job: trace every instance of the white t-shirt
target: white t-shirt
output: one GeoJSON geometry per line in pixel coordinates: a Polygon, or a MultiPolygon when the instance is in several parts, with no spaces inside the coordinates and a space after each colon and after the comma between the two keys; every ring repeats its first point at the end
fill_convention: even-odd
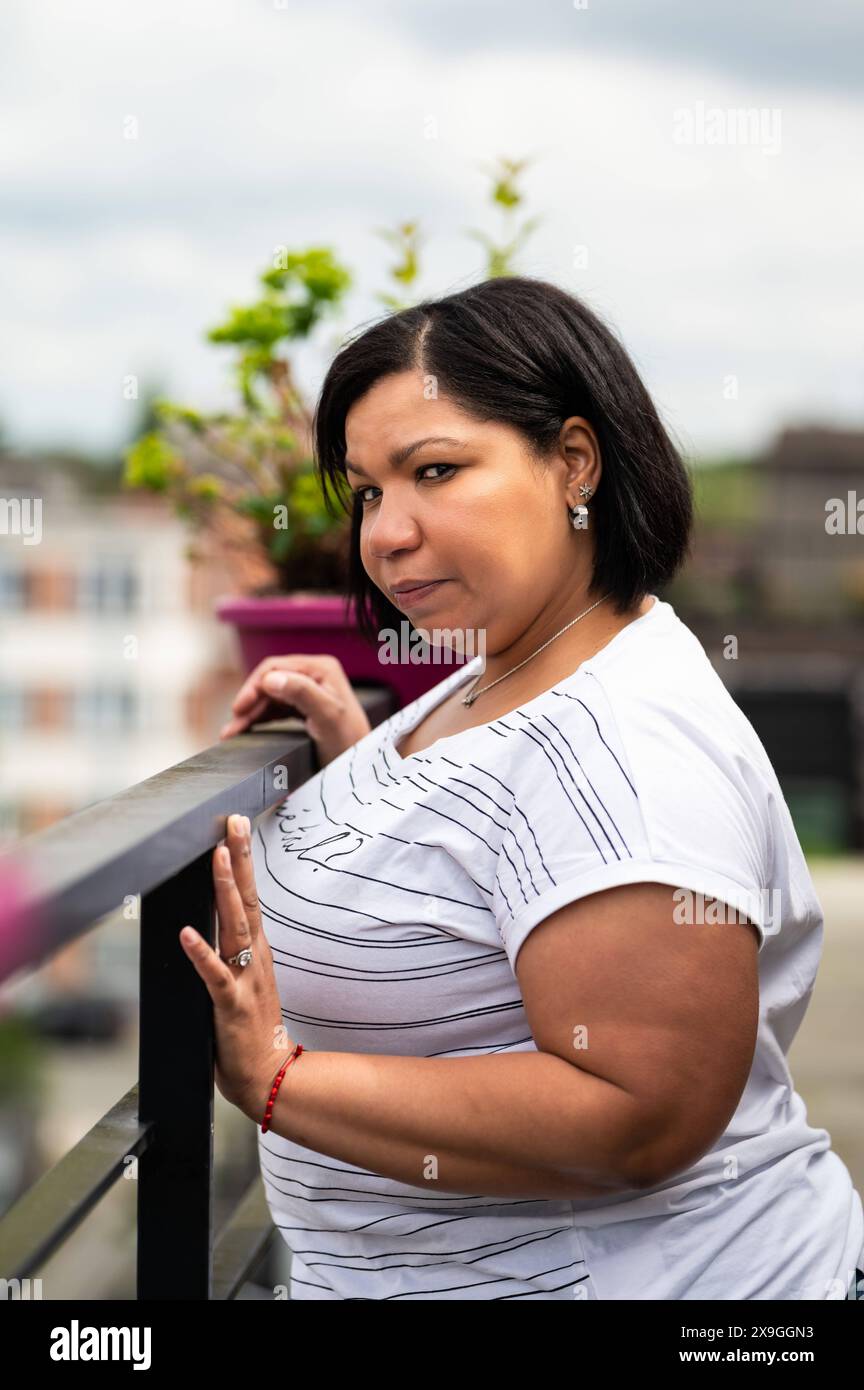
{"type": "Polygon", "coordinates": [[[822,949],[822,913],[784,798],[762,744],[714,670],[702,646],[668,602],[654,605],[557,685],[490,723],[440,738],[428,748],[402,759],[393,745],[458,685],[469,682],[483,666],[479,655],[361,739],[258,821],[254,838],[255,875],[288,1035],[314,1050],[448,1057],[535,1050],[513,966],[529,931],[564,904],[609,886],[640,881],[659,882],[715,898],[749,916],[759,927],[760,1018],[754,1061],[739,1105],[722,1138],[692,1168],[649,1190],[583,1200],[529,1199],[426,1190],[375,1174],[259,1130],[259,1158],[271,1215],[291,1249],[292,1299],[844,1299],[864,1247],[862,1201],[826,1130],[811,1126],[787,1068],[786,1053],[807,1007],[822,949]]]}

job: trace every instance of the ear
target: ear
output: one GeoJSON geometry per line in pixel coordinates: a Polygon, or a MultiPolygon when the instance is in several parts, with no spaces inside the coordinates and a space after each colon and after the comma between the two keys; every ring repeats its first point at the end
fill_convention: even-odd
{"type": "Polygon", "coordinates": [[[566,463],[566,478],[567,500],[569,506],[584,503],[585,499],[578,489],[587,484],[596,494],[602,473],[599,445],[595,432],[589,422],[582,416],[571,416],[563,423],[559,437],[559,450],[566,463]]]}

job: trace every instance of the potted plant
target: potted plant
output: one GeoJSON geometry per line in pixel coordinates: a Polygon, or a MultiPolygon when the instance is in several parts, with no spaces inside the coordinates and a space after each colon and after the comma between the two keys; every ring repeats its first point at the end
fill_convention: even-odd
{"type": "MultiPolygon", "coordinates": [[[[150,404],[156,423],[125,452],[124,486],[163,494],[198,535],[187,553],[192,561],[202,561],[209,552],[229,574],[237,592],[216,602],[217,616],[236,627],[246,672],[270,655],[300,651],[338,656],[351,681],[389,685],[404,704],[438,681],[441,670],[432,663],[384,665],[361,631],[346,596],[351,519],[330,513],[313,468],[312,413],[295,382],[285,346],[308,337],[344,297],[352,282],[350,273],[325,246],[294,252],[279,246],[271,266],[260,275],[261,293],[252,304],[234,307],[225,321],[208,332],[208,340],[235,348],[234,374],[242,403],[237,411],[206,414],[160,397],[150,404]]],[[[380,233],[399,253],[389,273],[401,293],[380,293],[377,297],[392,312],[408,305],[401,295],[418,278],[418,223],[410,221],[380,233]]],[[[525,162],[502,160],[493,172],[492,200],[510,220],[522,199],[514,184],[525,162]]],[[[487,253],[487,278],[510,273],[510,260],[537,220],[532,219],[500,247],[479,231],[469,233],[482,241],[487,253]]]]}
{"type": "Polygon", "coordinates": [[[37,1029],[24,1012],[7,1006],[0,1011],[0,1214],[4,1214],[37,1179],[44,1156],[40,1153],[39,1132],[47,1085],[48,1051],[37,1029]]]}

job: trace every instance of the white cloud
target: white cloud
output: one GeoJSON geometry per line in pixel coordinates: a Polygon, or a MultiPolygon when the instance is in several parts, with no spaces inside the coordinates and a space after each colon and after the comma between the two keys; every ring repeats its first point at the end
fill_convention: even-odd
{"type": "Polygon", "coordinates": [[[708,449],[757,445],[785,418],[810,407],[832,420],[861,421],[863,400],[857,285],[863,202],[855,166],[864,126],[864,105],[850,93],[831,95],[809,85],[764,78],[715,64],[698,44],[673,62],[660,45],[558,44],[537,9],[531,41],[520,49],[511,9],[503,5],[500,41],[481,53],[454,16],[448,44],[438,9],[408,12],[328,5],[299,9],[216,0],[137,4],[84,0],[76,4],[8,2],[0,163],[7,210],[0,239],[0,288],[5,304],[0,420],[15,441],[112,445],[128,430],[131,410],[120,394],[123,375],[158,371],[174,395],[213,406],[227,397],[227,355],[202,340],[230,303],[250,298],[275,245],[331,244],[356,274],[358,288],[319,348],[302,350],[300,378],[313,391],[321,377],[331,335],[381,312],[372,294],[385,286],[390,253],[373,229],[417,216],[429,239],[421,293],[444,293],[471,282],[481,271],[479,249],[461,233],[467,226],[499,227],[480,169],[500,154],[537,157],[525,180],[530,212],[545,218],[521,259],[524,273],[546,276],[583,295],[619,329],[665,413],[689,444],[708,449]],[[673,113],[705,107],[780,110],[781,147],[775,156],[752,146],[676,144],[673,113]],[[730,372],[741,381],[738,400],[724,400],[721,383],[730,372]],[[123,140],[123,120],[139,120],[138,139],[123,140]],[[575,247],[587,247],[587,265],[575,265],[575,247]]]}

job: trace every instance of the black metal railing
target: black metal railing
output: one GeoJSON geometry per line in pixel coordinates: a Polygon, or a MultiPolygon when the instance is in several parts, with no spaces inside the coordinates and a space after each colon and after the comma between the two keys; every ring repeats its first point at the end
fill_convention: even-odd
{"type": "MultiPolygon", "coordinates": [[[[293,730],[283,722],[238,735],[17,843],[14,857],[35,887],[25,905],[26,932],[15,937],[2,974],[35,969],[63,946],[80,937],[121,904],[140,899],[139,1080],[57,1164],[16,1201],[0,1220],[0,1280],[28,1280],[62,1244],[133,1161],[137,1163],[137,1299],[233,1299],[275,1235],[257,1170],[221,1230],[213,1229],[214,1036],[211,999],[179,943],[179,931],[189,922],[211,945],[216,939],[211,853],[226,833],[226,817],[234,812],[254,819],[281,801],[317,769],[314,745],[295,720],[293,730]]],[[[391,714],[396,702],[387,688],[357,687],[356,691],[373,727],[391,714]]]]}

